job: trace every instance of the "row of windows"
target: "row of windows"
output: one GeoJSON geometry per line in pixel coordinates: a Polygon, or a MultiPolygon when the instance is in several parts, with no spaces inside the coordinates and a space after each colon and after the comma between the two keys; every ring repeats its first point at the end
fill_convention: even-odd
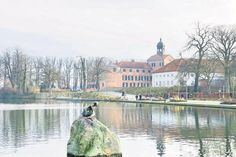
{"type": "Polygon", "coordinates": [[[122,69],[123,72],[129,71],[130,72],[136,71],[137,72],[141,72],[145,73],[146,72],[151,73],[151,70],[149,70],[141,69],[143,70],[139,69],[122,69]]]}
{"type": "MultiPolygon", "coordinates": [[[[164,65],[164,63],[163,62],[159,62],[159,65],[160,67],[164,65]]],[[[151,63],[152,68],[153,67],[156,67],[156,63],[151,63]]],[[[157,65],[158,65],[158,64],[157,63],[157,65]]]]}
{"type": "Polygon", "coordinates": [[[143,81],[151,81],[152,80],[152,76],[138,76],[126,75],[122,75],[122,80],[126,80],[124,81],[129,80],[133,81],[132,80],[138,81],[142,80],[143,81]]]}
{"type": "Polygon", "coordinates": [[[122,84],[122,87],[148,87],[151,85],[148,83],[133,83],[135,82],[131,83],[125,82],[122,84]]]}
{"type": "Polygon", "coordinates": [[[158,77],[171,77],[169,76],[173,77],[175,75],[173,74],[161,74],[163,75],[160,74],[155,76],[158,77]]]}
{"type": "Polygon", "coordinates": [[[171,85],[172,86],[173,85],[173,81],[158,81],[160,82],[156,82],[156,86],[167,86],[171,85]]]}

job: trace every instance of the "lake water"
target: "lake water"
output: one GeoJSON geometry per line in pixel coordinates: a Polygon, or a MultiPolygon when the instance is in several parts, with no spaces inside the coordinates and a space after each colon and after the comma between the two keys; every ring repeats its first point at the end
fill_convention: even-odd
{"type": "MultiPolygon", "coordinates": [[[[106,125],[119,136],[124,157],[155,157],[159,156],[168,157],[199,157],[236,156],[236,110],[231,110],[185,107],[135,104],[113,103],[100,103],[96,111],[97,118],[106,125]]],[[[29,104],[0,104],[0,157],[66,157],[66,145],[69,137],[70,127],[73,121],[78,118],[83,108],[89,105],[88,103],[56,102],[36,103],[27,102],[29,104]]]]}

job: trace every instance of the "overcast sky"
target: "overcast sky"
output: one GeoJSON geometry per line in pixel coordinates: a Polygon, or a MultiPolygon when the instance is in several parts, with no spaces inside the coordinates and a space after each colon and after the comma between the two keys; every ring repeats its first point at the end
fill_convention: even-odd
{"type": "Polygon", "coordinates": [[[156,45],[161,37],[166,47],[166,52],[176,57],[185,45],[186,39],[185,32],[191,32],[196,22],[199,21],[208,24],[215,24],[213,25],[223,24],[227,25],[236,23],[236,0],[0,0],[0,50],[2,51],[10,47],[18,47],[24,50],[25,53],[34,56],[104,56],[116,59],[146,59],[151,55],[156,54],[156,45]]]}

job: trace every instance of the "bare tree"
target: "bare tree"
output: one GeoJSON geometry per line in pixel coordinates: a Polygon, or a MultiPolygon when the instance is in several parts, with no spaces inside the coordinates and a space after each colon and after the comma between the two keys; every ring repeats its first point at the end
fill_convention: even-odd
{"type": "Polygon", "coordinates": [[[34,58],[32,59],[33,65],[33,72],[34,78],[33,76],[34,84],[35,85],[39,87],[42,80],[42,76],[43,62],[43,58],[37,57],[38,58],[34,58]]]}
{"type": "Polygon", "coordinates": [[[188,38],[188,41],[186,45],[186,50],[188,50],[192,49],[195,51],[194,54],[194,58],[198,59],[196,61],[198,62],[194,62],[194,66],[196,66],[196,68],[193,72],[195,73],[195,75],[194,92],[198,92],[198,86],[200,74],[201,67],[202,61],[204,57],[208,52],[209,51],[212,39],[210,31],[210,27],[208,26],[203,25],[199,23],[196,24],[195,32],[192,34],[187,34],[188,38]]]}
{"type": "Polygon", "coordinates": [[[73,89],[74,91],[78,89],[79,74],[79,63],[76,61],[74,61],[73,68],[73,89]]]}
{"type": "Polygon", "coordinates": [[[15,88],[15,83],[13,73],[13,64],[12,57],[10,51],[11,50],[6,50],[3,55],[4,72],[4,86],[5,88],[7,79],[9,80],[12,87],[13,88],[15,88]]]}
{"type": "Polygon", "coordinates": [[[86,59],[84,57],[80,57],[80,87],[83,91],[84,90],[87,88],[87,78],[86,67],[87,69],[86,64],[86,59]]]}
{"type": "Polygon", "coordinates": [[[3,56],[0,56],[0,80],[4,88],[5,87],[5,83],[4,85],[5,79],[5,68],[4,63],[3,56]]]}
{"type": "Polygon", "coordinates": [[[72,70],[73,60],[68,58],[64,60],[64,68],[65,80],[65,84],[67,89],[70,89],[70,85],[71,77],[72,70]]]}
{"type": "Polygon", "coordinates": [[[211,88],[211,84],[216,74],[217,67],[218,69],[220,65],[219,64],[216,59],[211,57],[207,57],[203,62],[202,64],[201,77],[201,78],[205,80],[207,85],[207,92],[210,93],[211,88]]]}
{"type": "Polygon", "coordinates": [[[63,59],[58,59],[57,64],[57,71],[58,75],[57,80],[58,88],[62,88],[62,84],[63,76],[62,71],[63,63],[63,59]]]}
{"type": "MultiPolygon", "coordinates": [[[[92,58],[87,58],[86,65],[87,69],[86,67],[87,78],[87,82],[91,84],[94,84],[95,83],[95,79],[94,74],[95,73],[94,70],[94,60],[96,59],[92,58]]],[[[91,86],[90,87],[91,89],[91,86]]]]}
{"type": "Polygon", "coordinates": [[[233,61],[230,68],[232,73],[231,72],[232,80],[232,86],[233,90],[232,88],[233,96],[234,98],[235,96],[236,82],[236,56],[234,56],[233,59],[233,61]]]}
{"type": "Polygon", "coordinates": [[[57,79],[58,75],[56,67],[56,58],[44,58],[43,62],[42,71],[43,80],[46,87],[47,88],[51,91],[51,88],[55,86],[55,82],[57,79]]]}
{"type": "Polygon", "coordinates": [[[218,26],[213,29],[212,34],[214,41],[213,39],[213,43],[211,47],[213,51],[219,62],[223,65],[224,69],[224,74],[225,86],[226,92],[230,92],[232,91],[231,76],[231,71],[230,66],[233,60],[233,58],[236,54],[236,27],[234,26],[218,26]]]}
{"type": "Polygon", "coordinates": [[[28,81],[27,77],[28,71],[28,65],[30,60],[28,56],[24,54],[23,54],[21,50],[17,48],[16,48],[12,50],[9,49],[5,51],[3,57],[2,57],[4,76],[4,86],[6,85],[5,83],[8,79],[9,80],[12,88],[17,90],[18,93],[25,93],[27,88],[28,81]]]}
{"type": "Polygon", "coordinates": [[[100,88],[100,82],[102,78],[106,71],[106,64],[107,62],[105,58],[103,57],[96,57],[94,60],[93,64],[94,74],[96,88],[99,92],[100,88]]]}

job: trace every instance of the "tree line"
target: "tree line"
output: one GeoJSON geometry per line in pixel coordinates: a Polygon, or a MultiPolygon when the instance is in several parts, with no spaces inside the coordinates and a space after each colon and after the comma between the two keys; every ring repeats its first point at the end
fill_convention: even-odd
{"type": "Polygon", "coordinates": [[[73,58],[44,57],[34,57],[26,55],[20,48],[15,48],[11,49],[8,49],[2,52],[0,56],[0,85],[5,89],[11,89],[19,94],[30,93],[35,88],[41,88],[49,90],[49,91],[53,88],[65,89],[78,90],[78,89],[85,90],[92,83],[93,87],[99,90],[100,88],[100,82],[106,70],[107,64],[109,64],[109,59],[102,57],[95,57],[87,58],[80,56],[73,58]]]}
{"type": "Polygon", "coordinates": [[[190,73],[194,73],[195,78],[194,87],[194,92],[199,92],[199,79],[203,76],[206,81],[209,90],[210,85],[215,73],[216,73],[217,69],[222,68],[224,72],[224,82],[225,92],[229,93],[233,91],[233,82],[236,76],[236,26],[215,26],[205,25],[198,22],[195,26],[194,32],[191,34],[187,34],[188,39],[185,47],[185,51],[189,52],[190,50],[194,50],[194,55],[192,59],[188,60],[187,65],[183,66],[181,71],[183,75],[190,73]]]}

